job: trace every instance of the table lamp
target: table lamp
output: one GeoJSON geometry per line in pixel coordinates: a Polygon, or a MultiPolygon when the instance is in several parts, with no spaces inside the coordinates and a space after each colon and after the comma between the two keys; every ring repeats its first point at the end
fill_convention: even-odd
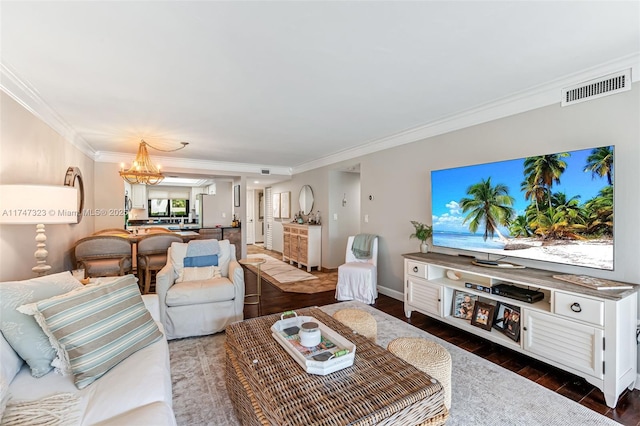
{"type": "Polygon", "coordinates": [[[0,185],[0,225],[20,225],[35,224],[37,248],[34,254],[37,265],[31,269],[38,275],[45,275],[52,267],[45,262],[47,257],[45,228],[45,224],[69,224],[78,222],[78,210],[77,189],[67,186],[30,185],[0,185]]]}

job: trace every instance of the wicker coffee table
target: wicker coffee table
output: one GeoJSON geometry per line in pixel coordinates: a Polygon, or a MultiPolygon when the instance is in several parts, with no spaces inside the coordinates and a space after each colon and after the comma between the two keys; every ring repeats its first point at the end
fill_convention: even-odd
{"type": "Polygon", "coordinates": [[[314,317],[355,344],[357,348],[354,365],[325,376],[307,374],[272,336],[270,328],[281,316],[275,315],[260,317],[229,325],[226,330],[226,385],[237,414],[243,425],[444,425],[449,414],[444,405],[444,392],[442,386],[432,378],[361,335],[355,334],[340,322],[315,307],[296,311],[298,315],[314,317]]]}

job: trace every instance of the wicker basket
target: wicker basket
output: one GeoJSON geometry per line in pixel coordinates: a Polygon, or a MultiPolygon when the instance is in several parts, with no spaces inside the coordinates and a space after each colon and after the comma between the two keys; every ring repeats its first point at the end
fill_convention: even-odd
{"type": "Polygon", "coordinates": [[[452,364],[451,357],[448,351],[438,343],[421,338],[398,338],[388,343],[388,350],[412,365],[430,375],[441,383],[445,391],[445,405],[449,410],[451,406],[451,374],[452,364]]]}
{"type": "Polygon", "coordinates": [[[372,315],[365,311],[357,309],[343,309],[334,313],[333,317],[344,324],[351,328],[351,329],[375,342],[377,337],[377,323],[375,319],[372,315]]]}

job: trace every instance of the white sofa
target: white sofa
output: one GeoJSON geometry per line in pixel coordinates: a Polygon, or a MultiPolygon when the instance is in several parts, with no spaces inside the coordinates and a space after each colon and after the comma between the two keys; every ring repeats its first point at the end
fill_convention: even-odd
{"type": "Polygon", "coordinates": [[[188,337],[206,335],[222,331],[230,324],[243,319],[245,286],[244,281],[244,271],[236,259],[235,246],[227,240],[219,240],[218,264],[220,276],[211,278],[182,280],[183,274],[183,263],[189,243],[173,243],[168,252],[166,265],[156,276],[156,291],[160,300],[160,315],[168,340],[188,337]]]}
{"type": "MultiPolygon", "coordinates": [[[[32,376],[30,368],[16,353],[1,333],[0,336],[1,380],[8,384],[8,407],[16,403],[42,400],[52,396],[71,395],[79,398],[79,404],[74,409],[79,411],[79,425],[176,425],[175,418],[172,408],[172,391],[168,344],[166,339],[162,338],[130,355],[97,380],[80,390],[74,385],[74,378],[71,374],[64,376],[52,371],[38,378],[32,376]]],[[[142,300],[162,332],[162,326],[159,320],[159,303],[156,295],[145,295],[142,300]]]]}

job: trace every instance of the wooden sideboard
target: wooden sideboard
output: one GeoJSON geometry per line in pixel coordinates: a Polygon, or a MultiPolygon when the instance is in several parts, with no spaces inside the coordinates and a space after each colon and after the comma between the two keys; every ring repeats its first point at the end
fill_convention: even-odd
{"type": "Polygon", "coordinates": [[[307,267],[307,271],[311,271],[311,267],[317,267],[319,271],[321,267],[321,225],[308,225],[287,223],[283,225],[283,261],[288,261],[292,264],[297,262],[299,267],[303,265],[307,267]]]}

